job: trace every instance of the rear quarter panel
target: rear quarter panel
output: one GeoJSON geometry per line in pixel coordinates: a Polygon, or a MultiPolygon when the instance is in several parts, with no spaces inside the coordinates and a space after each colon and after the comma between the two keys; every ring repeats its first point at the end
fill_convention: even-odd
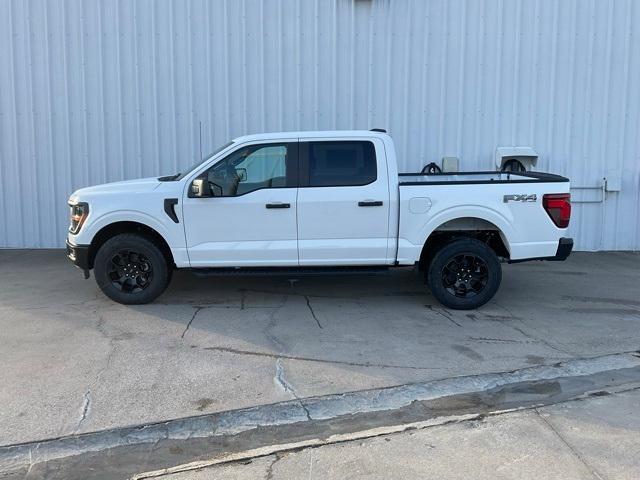
{"type": "Polygon", "coordinates": [[[566,229],[557,228],[541,205],[544,193],[569,193],[569,182],[550,182],[536,181],[529,183],[463,184],[441,185],[399,185],[400,211],[398,259],[400,264],[412,264],[418,260],[423,247],[429,236],[446,222],[460,218],[476,218],[490,222],[498,228],[512,260],[552,256],[556,253],[559,238],[566,236],[566,229]],[[504,202],[504,195],[531,195],[536,194],[536,200],[531,202],[514,201],[504,202]],[[410,208],[410,204],[416,205],[416,198],[429,199],[420,201],[430,206],[426,212],[410,208]]]}

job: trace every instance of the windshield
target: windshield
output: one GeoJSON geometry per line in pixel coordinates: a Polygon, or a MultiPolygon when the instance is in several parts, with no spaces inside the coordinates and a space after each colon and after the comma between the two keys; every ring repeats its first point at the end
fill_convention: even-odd
{"type": "Polygon", "coordinates": [[[183,178],[188,175],[195,170],[202,164],[228,147],[233,144],[233,140],[216,149],[212,152],[204,157],[201,161],[197,162],[183,172],[170,176],[162,177],[158,180],[165,181],[172,181],[179,180],[183,178]]]}

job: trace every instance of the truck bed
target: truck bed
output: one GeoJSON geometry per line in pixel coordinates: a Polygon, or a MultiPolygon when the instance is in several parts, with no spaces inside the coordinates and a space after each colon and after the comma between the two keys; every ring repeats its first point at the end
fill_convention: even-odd
{"type": "Polygon", "coordinates": [[[508,172],[482,171],[428,174],[412,173],[399,173],[399,202],[398,261],[402,264],[412,261],[421,250],[425,240],[436,230],[493,230],[499,233],[509,253],[509,259],[513,261],[531,258],[543,258],[555,256],[558,247],[558,239],[565,236],[566,230],[556,227],[543,207],[543,197],[547,194],[565,194],[569,192],[570,184],[567,178],[553,174],[537,172],[508,172]]]}
{"type": "Polygon", "coordinates": [[[522,183],[551,182],[568,182],[568,179],[559,175],[541,172],[521,172],[477,171],[476,172],[434,173],[427,174],[419,173],[399,173],[399,185],[419,185],[484,184],[522,183]]]}

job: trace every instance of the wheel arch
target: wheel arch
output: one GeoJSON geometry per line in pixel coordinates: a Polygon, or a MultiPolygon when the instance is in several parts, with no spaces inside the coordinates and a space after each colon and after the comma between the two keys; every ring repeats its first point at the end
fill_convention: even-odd
{"type": "Polygon", "coordinates": [[[473,215],[452,218],[440,222],[434,228],[430,229],[429,233],[424,242],[418,262],[420,270],[425,270],[436,252],[445,245],[459,238],[474,238],[484,242],[500,257],[506,258],[510,258],[510,251],[508,238],[502,229],[492,221],[480,216],[473,215]]]}
{"type": "Polygon", "coordinates": [[[133,233],[141,235],[151,241],[160,249],[170,268],[175,268],[175,261],[170,247],[166,240],[157,230],[150,226],[137,221],[115,221],[104,226],[94,234],[90,244],[88,260],[89,262],[89,268],[93,268],[96,254],[102,245],[108,240],[119,234],[128,233],[133,233]]]}

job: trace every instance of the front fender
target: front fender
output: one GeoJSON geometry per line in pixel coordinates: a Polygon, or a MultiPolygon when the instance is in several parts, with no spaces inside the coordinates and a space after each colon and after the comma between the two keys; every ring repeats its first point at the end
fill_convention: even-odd
{"type": "Polygon", "coordinates": [[[178,235],[174,232],[170,231],[163,223],[153,216],[138,210],[114,210],[116,211],[101,213],[99,211],[95,217],[96,213],[90,211],[87,220],[78,234],[76,235],[69,234],[68,238],[71,243],[77,245],[90,245],[97,233],[105,227],[114,223],[121,222],[136,222],[151,228],[160,234],[171,248],[177,248],[184,247],[184,236],[178,235]],[[179,244],[181,239],[183,244],[179,244]]]}
{"type": "Polygon", "coordinates": [[[103,228],[111,224],[118,222],[134,222],[142,224],[153,229],[161,235],[167,242],[171,246],[170,238],[172,234],[163,223],[159,221],[153,216],[143,212],[135,210],[119,210],[111,212],[105,213],[93,219],[90,216],[79,234],[75,236],[74,241],[77,244],[87,245],[91,243],[96,234],[103,228]]]}
{"type": "Polygon", "coordinates": [[[155,216],[141,211],[127,209],[101,213],[91,212],[80,232],[76,235],[68,234],[68,241],[73,245],[90,245],[98,232],[109,225],[119,222],[134,222],[150,228],[157,232],[165,241],[169,247],[172,253],[175,265],[180,268],[189,266],[189,260],[186,248],[183,226],[182,222],[176,224],[163,212],[158,212],[159,216],[162,220],[155,216]],[[97,215],[93,217],[90,215],[97,215]]]}

